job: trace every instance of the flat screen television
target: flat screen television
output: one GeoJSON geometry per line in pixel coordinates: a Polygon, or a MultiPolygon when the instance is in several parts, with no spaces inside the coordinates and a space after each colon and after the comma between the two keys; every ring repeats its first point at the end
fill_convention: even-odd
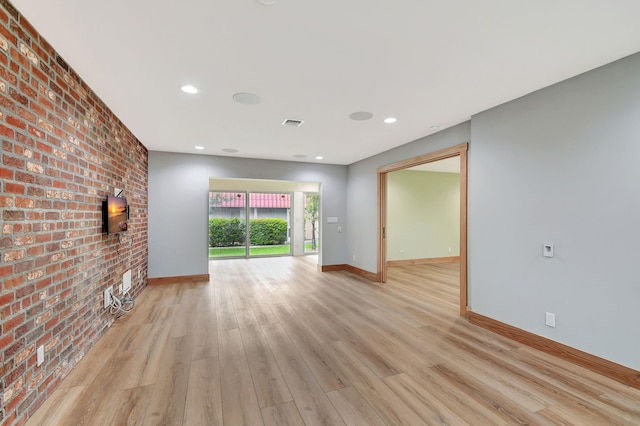
{"type": "Polygon", "coordinates": [[[107,234],[118,233],[126,231],[128,227],[127,221],[129,218],[129,210],[127,201],[124,197],[111,196],[107,196],[106,200],[103,201],[102,211],[103,215],[103,232],[106,232],[107,234]]]}

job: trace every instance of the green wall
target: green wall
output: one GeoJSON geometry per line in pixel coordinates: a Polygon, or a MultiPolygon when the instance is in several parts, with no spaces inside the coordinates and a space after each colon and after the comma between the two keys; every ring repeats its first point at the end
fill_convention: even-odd
{"type": "Polygon", "coordinates": [[[401,260],[459,256],[460,246],[460,190],[458,173],[448,173],[405,170],[389,173],[388,177],[387,238],[387,260],[401,260]]]}

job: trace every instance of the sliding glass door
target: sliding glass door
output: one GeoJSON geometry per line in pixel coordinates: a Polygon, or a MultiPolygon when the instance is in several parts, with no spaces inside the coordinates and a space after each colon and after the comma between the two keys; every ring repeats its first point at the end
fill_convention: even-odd
{"type": "Polygon", "coordinates": [[[222,192],[209,192],[209,258],[250,257],[291,255],[291,193],[222,192]]]}
{"type": "Polygon", "coordinates": [[[313,254],[319,252],[319,193],[304,193],[304,254],[313,254]]]}
{"type": "Polygon", "coordinates": [[[246,236],[246,219],[247,215],[246,202],[246,193],[242,192],[209,192],[209,258],[216,258],[246,257],[247,253],[246,236]]]}
{"type": "Polygon", "coordinates": [[[249,244],[249,256],[270,256],[291,255],[290,232],[291,210],[291,195],[288,193],[250,193],[249,204],[249,244]]]}

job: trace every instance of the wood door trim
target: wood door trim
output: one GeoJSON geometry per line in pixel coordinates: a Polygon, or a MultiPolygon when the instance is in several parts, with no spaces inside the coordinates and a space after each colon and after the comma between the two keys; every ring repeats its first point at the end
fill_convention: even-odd
{"type": "Polygon", "coordinates": [[[387,211],[386,207],[387,203],[387,172],[381,172],[378,169],[378,243],[377,266],[377,281],[382,283],[386,282],[386,231],[386,221],[387,211]]]}
{"type": "Polygon", "coordinates": [[[419,165],[457,156],[460,156],[460,299],[459,314],[462,316],[466,315],[468,298],[467,283],[467,181],[468,177],[467,170],[467,159],[468,143],[464,143],[452,147],[401,161],[380,167],[377,172],[378,176],[378,231],[377,264],[377,282],[386,282],[387,267],[386,258],[386,232],[387,210],[387,176],[390,172],[402,170],[419,165]]]}
{"type": "MultiPolygon", "coordinates": [[[[468,162],[467,149],[460,151],[460,293],[459,314],[464,317],[468,308],[467,265],[467,209],[468,173],[467,166],[468,162]]],[[[466,144],[465,148],[468,148],[468,144],[466,144]]]]}
{"type": "Polygon", "coordinates": [[[426,154],[383,166],[378,169],[378,173],[387,173],[405,169],[419,165],[436,161],[461,155],[462,152],[467,152],[468,148],[468,143],[464,143],[452,147],[443,149],[435,152],[426,154]]]}

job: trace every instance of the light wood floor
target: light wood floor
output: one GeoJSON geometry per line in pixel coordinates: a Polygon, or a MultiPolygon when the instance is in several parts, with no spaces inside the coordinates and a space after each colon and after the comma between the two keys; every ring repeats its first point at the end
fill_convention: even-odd
{"type": "Polygon", "coordinates": [[[102,425],[340,425],[345,424],[376,425],[510,425],[514,424],[609,425],[640,425],[640,392],[591,372],[470,325],[457,315],[457,265],[419,265],[389,268],[389,283],[381,286],[344,272],[317,273],[313,257],[218,261],[211,263],[212,283],[157,286],[144,290],[133,312],[121,318],[37,412],[29,424],[102,425]]]}

